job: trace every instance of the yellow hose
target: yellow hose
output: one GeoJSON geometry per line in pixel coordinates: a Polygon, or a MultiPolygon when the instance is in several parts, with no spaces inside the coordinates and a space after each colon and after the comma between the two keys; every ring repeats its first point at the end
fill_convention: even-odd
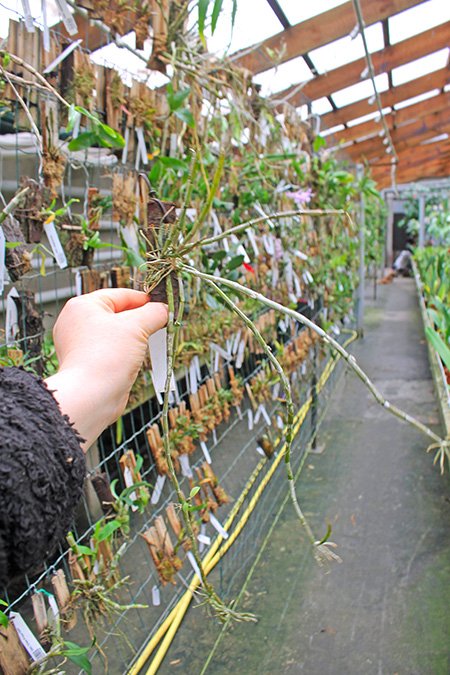
{"type": "MultiPolygon", "coordinates": [[[[145,675],[154,675],[157,671],[169,648],[192,599],[193,594],[200,584],[200,579],[195,573],[188,589],[183,595],[151,639],[146,645],[136,661],[126,675],[136,675],[140,673],[146,662],[160,641],[165,636],[154,658],[145,675]]],[[[229,549],[243,529],[255,507],[261,495],[284,456],[285,443],[281,449],[240,518],[233,532],[218,551],[222,538],[219,534],[202,562],[206,576],[211,572],[223,556],[229,549]]],[[[263,458],[258,464],[237,501],[223,528],[228,531],[249,491],[266,462],[263,458]]],[[[316,392],[320,393],[341,357],[336,358],[328,362],[316,385],[316,392]]],[[[312,404],[312,399],[310,396],[300,409],[295,417],[293,435],[296,436],[312,404]]],[[[357,338],[356,331],[351,331],[351,337],[342,345],[345,347],[357,338]]]]}

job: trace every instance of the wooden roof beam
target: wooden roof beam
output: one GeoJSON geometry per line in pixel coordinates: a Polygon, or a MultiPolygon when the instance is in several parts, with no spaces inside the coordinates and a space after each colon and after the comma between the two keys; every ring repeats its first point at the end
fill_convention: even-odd
{"type": "MultiPolygon", "coordinates": [[[[314,49],[332,42],[349,34],[356,24],[356,20],[352,2],[349,1],[335,8],[297,24],[257,44],[239,51],[231,56],[233,62],[237,65],[247,69],[255,74],[266,71],[274,66],[274,62],[269,56],[270,51],[279,53],[278,64],[302,55],[314,49]]],[[[424,0],[361,0],[364,23],[368,26],[419,4],[424,0]]]]}
{"type": "MultiPolygon", "coordinates": [[[[433,113],[422,119],[394,130],[390,133],[397,155],[404,149],[414,145],[419,145],[421,141],[430,139],[439,134],[450,131],[450,120],[447,109],[439,113],[433,113]]],[[[343,149],[341,155],[345,155],[355,161],[359,161],[376,157],[389,157],[385,152],[385,147],[379,137],[358,143],[343,149]]]]}
{"type": "MultiPolygon", "coordinates": [[[[385,115],[385,119],[389,128],[398,127],[409,122],[417,120],[433,112],[438,112],[442,110],[450,108],[450,92],[437,95],[425,100],[385,115]]],[[[382,128],[379,123],[371,120],[364,123],[358,124],[333,134],[327,138],[329,147],[333,147],[342,142],[355,141],[372,136],[378,136],[382,128]]]]}
{"type": "MultiPolygon", "coordinates": [[[[450,21],[449,21],[405,40],[371,54],[375,75],[390,71],[397,67],[446,47],[450,44],[450,21]]],[[[297,92],[290,97],[290,93],[298,90],[298,85],[292,86],[271,96],[274,101],[281,101],[286,100],[295,107],[301,104],[304,96],[312,100],[331,95],[336,92],[348,86],[362,81],[361,74],[366,68],[366,58],[361,58],[320,75],[309,81],[297,92]]]]}
{"type": "MultiPolygon", "coordinates": [[[[396,104],[434,89],[442,89],[450,80],[450,69],[446,67],[435,71],[399,86],[395,87],[391,90],[380,94],[381,103],[383,107],[391,107],[396,104]]],[[[321,117],[321,125],[323,130],[339,125],[368,114],[376,112],[376,107],[369,105],[367,98],[343,107],[338,110],[327,113],[321,117]]]]}

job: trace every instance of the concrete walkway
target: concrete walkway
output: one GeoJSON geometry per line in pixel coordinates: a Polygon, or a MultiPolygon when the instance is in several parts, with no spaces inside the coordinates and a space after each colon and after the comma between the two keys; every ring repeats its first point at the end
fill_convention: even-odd
{"type": "MultiPolygon", "coordinates": [[[[450,494],[448,473],[442,478],[425,451],[428,439],[380,409],[354,375],[344,376],[318,439],[327,446],[323,455],[310,455],[298,486],[301,501],[317,534],[324,534],[327,520],[333,524],[332,540],[337,542],[344,564],[333,566],[327,575],[315,565],[302,544],[303,539],[289,503],[249,584],[245,606],[259,616],[258,624],[239,624],[223,638],[207,672],[213,675],[231,674],[254,675],[283,673],[317,675],[448,675],[450,668],[450,494]]],[[[438,416],[413,281],[399,278],[391,285],[380,289],[380,298],[367,309],[366,336],[352,348],[357,358],[387,397],[438,430],[438,416]]],[[[195,675],[200,672],[209,649],[203,636],[199,637],[199,660],[185,671],[195,675]]]]}

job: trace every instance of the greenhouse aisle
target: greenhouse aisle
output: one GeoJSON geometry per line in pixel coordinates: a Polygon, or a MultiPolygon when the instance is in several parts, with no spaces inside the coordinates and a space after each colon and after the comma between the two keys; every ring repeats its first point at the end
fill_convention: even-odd
{"type": "MultiPolygon", "coordinates": [[[[221,640],[206,672],[211,674],[236,673],[243,675],[282,673],[332,674],[447,675],[450,671],[450,539],[448,527],[450,496],[448,474],[442,478],[425,451],[428,439],[380,409],[355,377],[348,375],[342,380],[319,436],[325,452],[309,456],[298,486],[303,506],[318,535],[324,533],[327,520],[333,524],[332,540],[337,542],[344,563],[333,566],[327,575],[313,563],[304,546],[290,503],[286,506],[248,586],[244,606],[259,616],[258,624],[239,624],[221,640]]],[[[380,288],[378,301],[368,303],[365,339],[356,343],[353,352],[386,396],[428,424],[438,426],[438,415],[413,280],[397,278],[392,285],[380,288]]],[[[205,633],[197,622],[195,642],[176,641],[162,670],[200,673],[213,644],[211,621],[205,633]]]]}

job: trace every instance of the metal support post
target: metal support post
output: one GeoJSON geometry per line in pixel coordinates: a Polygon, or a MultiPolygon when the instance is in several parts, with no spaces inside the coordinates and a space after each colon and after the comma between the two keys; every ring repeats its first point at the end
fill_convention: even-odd
{"type": "Polygon", "coordinates": [[[419,223],[418,246],[419,248],[423,248],[425,245],[425,194],[421,194],[419,197],[419,223]]]}
{"type": "MultiPolygon", "coordinates": [[[[361,192],[360,203],[359,226],[359,278],[358,295],[357,318],[357,330],[360,337],[363,337],[364,311],[365,279],[365,204],[363,195],[361,192]]],[[[361,177],[362,168],[358,166],[358,175],[361,177]]]]}
{"type": "Polygon", "coordinates": [[[386,240],[386,265],[388,268],[392,268],[393,262],[393,237],[394,213],[393,204],[394,196],[392,192],[386,194],[387,200],[388,213],[387,217],[386,240]]]}

